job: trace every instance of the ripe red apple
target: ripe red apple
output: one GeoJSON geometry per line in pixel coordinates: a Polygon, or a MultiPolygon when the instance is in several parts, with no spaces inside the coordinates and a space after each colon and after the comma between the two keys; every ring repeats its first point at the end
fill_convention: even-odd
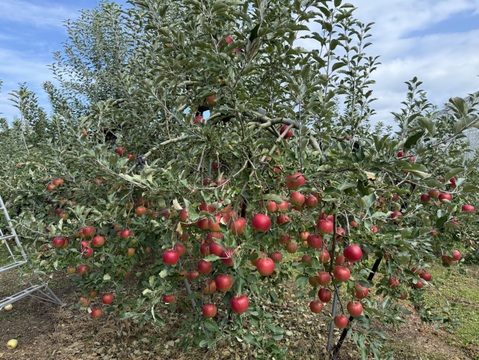
{"type": "Polygon", "coordinates": [[[363,286],[358,283],[356,283],[355,286],[355,297],[358,299],[363,299],[367,297],[368,293],[368,288],[363,286]]]}
{"type": "Polygon", "coordinates": [[[96,319],[97,318],[101,317],[102,315],[102,310],[99,308],[93,308],[91,311],[91,316],[96,319]]]}
{"type": "Polygon", "coordinates": [[[82,251],[82,255],[84,258],[88,258],[92,257],[94,252],[92,248],[88,246],[88,247],[83,248],[82,251]]]}
{"type": "Polygon", "coordinates": [[[399,279],[395,278],[396,277],[392,277],[388,279],[388,284],[391,288],[395,288],[399,286],[399,279]]]}
{"type": "Polygon", "coordinates": [[[282,253],[280,252],[274,252],[270,254],[270,258],[276,263],[282,262],[281,261],[283,257],[282,253]]]}
{"type": "Polygon", "coordinates": [[[293,132],[292,129],[287,130],[289,126],[287,125],[283,125],[280,130],[280,134],[283,135],[285,133],[286,133],[283,138],[286,139],[287,139],[293,136],[293,132]]]}
{"type": "Polygon", "coordinates": [[[229,267],[233,267],[234,265],[234,259],[233,261],[234,253],[234,249],[230,249],[228,248],[224,250],[221,255],[221,261],[226,265],[229,267]]]}
{"type": "Polygon", "coordinates": [[[310,306],[310,310],[314,313],[321,313],[323,308],[323,303],[320,301],[311,301],[309,305],[310,306]]]}
{"type": "Polygon", "coordinates": [[[404,152],[405,151],[402,150],[398,151],[397,156],[399,158],[403,157],[404,156],[404,152]]]}
{"type": "Polygon", "coordinates": [[[363,307],[361,303],[356,301],[350,301],[347,305],[347,310],[350,315],[354,317],[357,317],[361,315],[363,310],[363,307]]]}
{"type": "Polygon", "coordinates": [[[298,248],[298,244],[293,242],[291,242],[287,244],[286,249],[288,253],[296,253],[298,248]]]}
{"type": "Polygon", "coordinates": [[[417,289],[420,289],[424,287],[424,283],[418,280],[417,282],[413,284],[413,287],[417,289]]]}
{"type": "Polygon", "coordinates": [[[301,173],[295,173],[297,174],[290,175],[286,177],[286,181],[285,183],[287,187],[291,190],[296,190],[300,187],[305,184],[306,180],[305,179],[302,175],[301,173]]]}
{"type": "Polygon", "coordinates": [[[210,232],[205,239],[206,242],[210,244],[214,242],[216,241],[214,240],[222,240],[224,239],[224,235],[220,232],[210,232]]]}
{"type": "Polygon", "coordinates": [[[291,242],[291,235],[286,233],[285,233],[283,234],[282,234],[280,239],[279,242],[281,244],[287,244],[291,242]]]}
{"type": "Polygon", "coordinates": [[[171,265],[175,265],[178,262],[179,258],[179,253],[177,250],[173,249],[169,249],[165,251],[162,256],[163,263],[171,265]]]}
{"type": "Polygon", "coordinates": [[[341,282],[344,282],[349,280],[350,276],[350,272],[349,268],[342,266],[335,266],[333,272],[335,279],[336,279],[341,282]]]}
{"type": "Polygon", "coordinates": [[[321,252],[320,253],[318,259],[322,264],[324,264],[328,263],[330,259],[330,255],[328,250],[325,249],[321,252]]]}
{"type": "Polygon", "coordinates": [[[340,329],[343,329],[347,327],[349,321],[347,316],[343,314],[339,315],[336,315],[334,318],[334,322],[336,326],[340,329]]]}
{"type": "Polygon", "coordinates": [[[173,294],[164,294],[162,298],[163,302],[167,304],[175,303],[176,299],[176,296],[173,294]]]}
{"type": "Polygon", "coordinates": [[[379,232],[379,228],[375,225],[374,224],[371,228],[371,230],[374,234],[375,233],[379,232]]]}
{"type": "Polygon", "coordinates": [[[452,259],[455,261],[456,261],[460,260],[461,256],[461,254],[458,250],[454,250],[453,253],[452,259]]]}
{"type": "Polygon", "coordinates": [[[289,216],[285,214],[281,215],[280,214],[277,218],[277,223],[278,225],[282,225],[290,222],[291,220],[289,216]]]}
{"type": "Polygon", "coordinates": [[[320,235],[318,234],[312,234],[308,236],[307,241],[308,245],[313,248],[317,249],[321,248],[323,241],[320,235]]]}
{"type": "Polygon", "coordinates": [[[197,271],[190,271],[188,274],[188,278],[191,282],[192,281],[197,277],[199,276],[199,272],[197,271]]]}
{"type": "Polygon", "coordinates": [[[230,290],[232,288],[234,281],[231,275],[225,274],[219,274],[216,278],[215,283],[216,281],[216,286],[219,291],[226,292],[230,290]]]}
{"type": "Polygon", "coordinates": [[[328,285],[331,281],[331,276],[328,272],[322,271],[324,272],[320,272],[317,276],[317,281],[319,285],[324,286],[328,285]]]}
{"type": "Polygon", "coordinates": [[[321,288],[320,290],[319,288],[318,295],[319,299],[324,303],[328,303],[331,300],[332,294],[331,290],[327,288],[321,288]]]}
{"type": "Polygon", "coordinates": [[[246,295],[238,295],[240,296],[235,296],[231,298],[230,303],[231,308],[233,312],[238,313],[242,313],[248,310],[249,303],[248,299],[246,295]]]}
{"type": "Polygon", "coordinates": [[[206,241],[202,243],[200,247],[200,251],[201,255],[205,257],[209,255],[210,255],[210,244],[206,241]]]}
{"type": "Polygon", "coordinates": [[[428,195],[431,197],[429,198],[438,198],[440,194],[439,190],[435,189],[431,189],[428,191],[428,195]]]}
{"type": "Polygon", "coordinates": [[[88,274],[90,272],[90,268],[86,265],[80,265],[78,268],[77,273],[81,276],[85,274],[88,274]]]}
{"type": "Polygon", "coordinates": [[[400,211],[395,211],[391,213],[390,217],[393,219],[394,219],[403,215],[400,211]]]}
{"type": "Polygon", "coordinates": [[[132,232],[130,230],[126,229],[125,229],[120,232],[120,236],[125,239],[132,235],[132,232]]]}
{"type": "Polygon", "coordinates": [[[55,248],[62,248],[65,244],[65,238],[55,237],[52,242],[52,246],[55,248]]]}
{"type": "Polygon", "coordinates": [[[252,220],[252,224],[253,228],[261,232],[265,232],[269,230],[271,226],[271,220],[267,215],[261,214],[255,214],[252,220]]]}
{"type": "Polygon", "coordinates": [[[442,202],[448,202],[452,201],[452,195],[447,193],[441,193],[439,196],[439,200],[442,202]]]}
{"type": "Polygon", "coordinates": [[[126,153],[126,149],[123,148],[123,147],[119,147],[116,149],[116,153],[121,156],[125,155],[126,153]]]}
{"type": "Polygon", "coordinates": [[[265,207],[268,212],[274,212],[278,211],[278,206],[276,202],[271,200],[270,200],[265,203],[265,207]]]}
{"type": "Polygon", "coordinates": [[[231,232],[235,235],[240,235],[244,233],[244,229],[245,227],[247,222],[245,218],[241,217],[236,220],[232,220],[229,225],[231,232]]]}
{"type": "Polygon", "coordinates": [[[81,296],[79,302],[81,306],[85,307],[89,306],[91,299],[85,296],[81,296]]]}
{"type": "Polygon", "coordinates": [[[321,234],[330,234],[333,232],[334,226],[332,221],[321,219],[317,221],[317,226],[316,226],[318,230],[321,234]]]}
{"type": "Polygon", "coordinates": [[[178,251],[178,253],[180,258],[184,256],[186,253],[186,246],[182,243],[176,243],[173,248],[174,250],[178,251]]]}
{"type": "Polygon", "coordinates": [[[87,226],[89,227],[82,228],[81,231],[84,236],[94,236],[96,231],[95,227],[91,226],[87,226]]]}
{"type": "Polygon", "coordinates": [[[352,244],[350,245],[344,249],[343,253],[346,259],[352,262],[362,259],[363,255],[361,248],[357,245],[356,244],[352,244]]]}
{"type": "Polygon", "coordinates": [[[270,258],[260,258],[258,261],[256,266],[259,273],[263,276],[267,276],[271,275],[274,271],[275,267],[275,265],[274,261],[270,258]]]}
{"type": "Polygon", "coordinates": [[[143,206],[139,206],[135,209],[135,214],[136,212],[137,216],[141,216],[140,217],[145,214],[146,214],[148,210],[147,209],[147,208],[143,206]]]}
{"type": "Polygon", "coordinates": [[[197,269],[199,273],[203,274],[207,274],[211,272],[212,270],[212,263],[202,259],[198,263],[197,269]]]}
{"type": "Polygon", "coordinates": [[[278,211],[283,212],[287,211],[290,207],[290,203],[288,201],[284,200],[279,204],[278,205],[278,211]]]}
{"type": "Polygon", "coordinates": [[[421,270],[420,277],[426,281],[428,281],[428,282],[432,280],[432,276],[428,271],[424,270],[422,272],[421,270]]]}
{"type": "Polygon", "coordinates": [[[215,304],[204,304],[202,308],[202,312],[204,317],[210,318],[216,316],[217,312],[217,308],[215,304]]]}
{"type": "Polygon", "coordinates": [[[336,259],[335,260],[335,265],[342,265],[344,264],[346,260],[344,255],[337,255],[336,259]]]}
{"type": "Polygon", "coordinates": [[[305,202],[305,196],[299,192],[295,192],[297,191],[293,192],[292,192],[290,196],[290,203],[296,206],[303,206],[303,205],[305,202]]]}
{"type": "Polygon", "coordinates": [[[206,102],[211,106],[217,105],[216,104],[216,94],[212,94],[214,95],[211,95],[207,97],[206,98],[206,102]]]}
{"type": "Polygon", "coordinates": [[[306,206],[310,207],[311,208],[316,207],[318,203],[318,198],[316,196],[312,195],[308,195],[307,197],[306,195],[305,202],[306,206]]]}
{"type": "Polygon", "coordinates": [[[209,246],[209,253],[212,254],[219,256],[223,253],[223,249],[218,243],[214,242],[212,242],[209,246]]]}
{"type": "Polygon", "coordinates": [[[430,196],[427,194],[422,194],[420,198],[422,202],[426,203],[430,201],[430,196]]]}
{"type": "Polygon", "coordinates": [[[475,210],[474,206],[467,204],[463,204],[461,210],[464,212],[474,212],[475,210]]]}
{"type": "Polygon", "coordinates": [[[105,241],[104,237],[99,235],[93,237],[92,242],[92,246],[95,247],[100,247],[104,245],[105,241]]]}
{"type": "Polygon", "coordinates": [[[102,300],[103,304],[109,305],[110,304],[113,302],[114,298],[113,294],[109,293],[102,295],[102,300]]]}
{"type": "Polygon", "coordinates": [[[216,292],[216,284],[215,280],[212,279],[207,281],[202,284],[202,290],[203,294],[210,295],[216,292]]]}
{"type": "Polygon", "coordinates": [[[312,261],[312,256],[305,254],[304,254],[301,259],[302,264],[303,263],[307,263],[310,264],[312,261]]]}

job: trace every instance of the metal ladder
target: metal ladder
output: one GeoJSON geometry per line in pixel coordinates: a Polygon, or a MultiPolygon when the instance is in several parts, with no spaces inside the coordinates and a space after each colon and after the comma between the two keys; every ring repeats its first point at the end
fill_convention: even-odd
{"type": "MultiPolygon", "coordinates": [[[[0,273],[25,266],[29,266],[29,270],[35,275],[36,280],[34,281],[40,284],[34,284],[29,281],[29,287],[13,295],[0,299],[0,309],[6,305],[11,304],[27,296],[33,297],[62,306],[66,305],[54,293],[42,280],[35,272],[32,265],[29,263],[27,255],[24,250],[10,218],[6,207],[1,196],[0,197],[0,220],[3,215],[4,219],[5,217],[7,227],[4,234],[4,230],[0,227],[0,247],[6,246],[8,257],[11,261],[6,265],[0,266],[0,273]]],[[[4,259],[0,259],[3,263],[4,259]]],[[[2,224],[1,220],[0,225],[2,224]]]]}

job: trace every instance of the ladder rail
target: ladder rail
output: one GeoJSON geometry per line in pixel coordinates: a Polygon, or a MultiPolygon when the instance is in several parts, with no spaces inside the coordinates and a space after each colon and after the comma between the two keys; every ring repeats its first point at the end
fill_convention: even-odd
{"type": "Polygon", "coordinates": [[[8,271],[17,268],[21,268],[23,265],[28,264],[33,275],[36,275],[40,284],[35,285],[31,283],[29,287],[13,295],[0,299],[0,309],[6,305],[10,304],[28,296],[57,304],[64,307],[66,304],[62,302],[34,270],[33,265],[29,262],[28,257],[22,245],[11,220],[2,198],[0,195],[0,216],[2,211],[7,223],[10,234],[5,235],[0,226],[0,244],[4,243],[8,250],[9,254],[13,261],[14,262],[0,267],[0,273],[8,271]],[[20,252],[23,260],[17,262],[17,257],[12,250],[8,240],[10,240],[14,238],[16,246],[20,252]]]}

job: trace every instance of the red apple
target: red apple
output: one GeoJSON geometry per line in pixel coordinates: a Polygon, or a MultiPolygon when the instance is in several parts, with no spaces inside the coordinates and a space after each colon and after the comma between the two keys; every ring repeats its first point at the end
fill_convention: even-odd
{"type": "Polygon", "coordinates": [[[282,253],[280,252],[274,252],[270,254],[270,258],[276,263],[282,262],[281,261],[283,257],[282,253]]]}
{"type": "Polygon", "coordinates": [[[104,245],[105,241],[104,237],[99,235],[96,235],[92,240],[92,246],[95,247],[100,247],[104,245]]]}
{"type": "Polygon", "coordinates": [[[323,308],[323,303],[320,301],[311,301],[309,305],[310,306],[310,310],[314,313],[321,313],[323,308]]]}
{"type": "Polygon", "coordinates": [[[452,199],[452,195],[447,193],[441,193],[439,196],[439,200],[442,202],[450,202],[452,199]]]}
{"type": "Polygon", "coordinates": [[[354,317],[357,317],[361,315],[363,310],[363,307],[361,303],[359,302],[354,301],[350,301],[347,305],[347,310],[350,315],[354,317]]]}
{"type": "Polygon", "coordinates": [[[95,235],[96,230],[95,227],[91,226],[89,226],[82,229],[81,230],[82,234],[85,236],[91,236],[95,235]]]}
{"type": "Polygon", "coordinates": [[[132,235],[132,232],[130,230],[126,229],[125,229],[120,232],[120,236],[125,239],[132,235]]]}
{"type": "Polygon", "coordinates": [[[65,238],[63,238],[55,237],[52,242],[52,246],[55,248],[62,248],[65,244],[65,238]]]}
{"type": "Polygon", "coordinates": [[[210,295],[216,292],[216,288],[217,289],[215,280],[212,279],[207,281],[202,284],[202,290],[203,294],[210,295]]]}
{"type": "Polygon", "coordinates": [[[420,198],[422,202],[426,203],[430,201],[430,196],[427,194],[422,194],[420,198]]]}
{"type": "Polygon", "coordinates": [[[287,130],[289,126],[287,125],[283,125],[280,130],[280,134],[283,135],[285,133],[286,133],[283,138],[286,139],[287,139],[293,136],[293,132],[292,129],[287,130]]]}
{"type": "Polygon", "coordinates": [[[113,302],[114,298],[113,294],[109,293],[102,295],[102,300],[103,304],[109,305],[110,304],[113,302]]]}
{"type": "Polygon", "coordinates": [[[287,244],[286,249],[288,253],[296,253],[296,252],[298,248],[298,244],[293,242],[291,242],[287,244]]]}
{"type": "Polygon", "coordinates": [[[136,215],[141,217],[143,215],[147,213],[147,208],[143,206],[139,206],[135,209],[135,213],[138,214],[136,215]]]}
{"type": "Polygon", "coordinates": [[[321,288],[320,290],[319,288],[318,295],[319,299],[324,303],[328,303],[331,300],[332,294],[331,290],[327,288],[321,288]]]}
{"type": "Polygon", "coordinates": [[[101,317],[102,315],[102,310],[99,308],[93,308],[91,311],[91,316],[96,319],[97,318],[101,317]]]}
{"type": "Polygon", "coordinates": [[[336,326],[340,329],[343,329],[347,327],[349,321],[347,316],[343,314],[339,315],[336,315],[334,318],[334,322],[336,326]]]}
{"type": "Polygon", "coordinates": [[[308,236],[307,241],[308,245],[313,248],[318,249],[322,247],[323,241],[320,235],[318,234],[312,234],[308,236]]]}
{"type": "Polygon", "coordinates": [[[333,232],[334,226],[332,221],[320,219],[317,223],[317,226],[316,226],[318,230],[321,234],[330,234],[333,232]]]}
{"type": "Polygon", "coordinates": [[[88,246],[88,247],[83,248],[82,251],[82,255],[84,258],[88,258],[92,257],[94,252],[92,248],[88,246]]]}
{"type": "Polygon", "coordinates": [[[317,280],[318,284],[324,286],[328,285],[331,281],[331,276],[328,272],[322,271],[324,272],[320,272],[317,276],[317,280]]]}
{"type": "Polygon", "coordinates": [[[197,271],[190,271],[188,274],[188,278],[191,282],[192,281],[197,277],[199,276],[199,272],[197,271]]]}
{"type": "Polygon", "coordinates": [[[169,304],[174,303],[176,300],[176,296],[173,294],[166,294],[164,295],[163,295],[162,299],[164,303],[169,304]]]}
{"type": "Polygon", "coordinates": [[[428,191],[428,195],[431,197],[429,198],[438,198],[440,194],[439,190],[435,189],[431,189],[428,191]]]}
{"type": "Polygon", "coordinates": [[[212,270],[212,263],[202,259],[198,263],[197,269],[199,273],[203,274],[207,274],[211,272],[212,270]]]}
{"type": "Polygon", "coordinates": [[[90,303],[91,299],[90,298],[85,296],[81,296],[79,301],[80,305],[84,307],[88,307],[90,303]]]}
{"type": "Polygon", "coordinates": [[[162,256],[163,263],[171,265],[175,265],[178,262],[179,258],[179,253],[178,251],[173,249],[169,249],[164,252],[162,256]]]}
{"type": "Polygon", "coordinates": [[[363,255],[361,248],[358,245],[352,244],[350,245],[344,249],[343,253],[346,259],[352,262],[362,259],[363,255]]]}
{"type": "Polygon", "coordinates": [[[224,250],[223,249],[220,245],[215,242],[212,242],[209,246],[209,253],[212,254],[219,256],[221,256],[224,250]]]}
{"type": "Polygon", "coordinates": [[[474,212],[475,210],[474,206],[467,204],[463,204],[461,210],[464,212],[474,212]]]}
{"type": "Polygon", "coordinates": [[[269,230],[271,226],[271,220],[267,215],[261,214],[255,214],[252,220],[252,224],[253,228],[261,232],[265,232],[269,230]]]}
{"type": "Polygon", "coordinates": [[[290,175],[286,177],[286,181],[285,183],[287,187],[291,190],[296,190],[300,187],[306,183],[305,179],[302,175],[301,173],[295,173],[297,174],[290,175]]]}
{"type": "Polygon", "coordinates": [[[263,276],[267,276],[271,275],[274,271],[275,267],[275,265],[274,261],[270,258],[259,258],[259,259],[256,266],[259,273],[263,276]]]}
{"type": "Polygon", "coordinates": [[[305,202],[306,206],[310,207],[311,208],[316,207],[318,203],[318,198],[316,196],[312,195],[308,195],[307,197],[306,195],[305,202]]]}
{"type": "Polygon", "coordinates": [[[454,250],[453,253],[452,259],[455,261],[456,261],[460,260],[461,256],[461,254],[458,250],[454,250]]]}
{"type": "Polygon", "coordinates": [[[248,299],[246,295],[238,295],[240,296],[235,296],[231,298],[230,303],[231,308],[233,312],[238,313],[242,313],[248,310],[249,303],[248,299]]]}
{"type": "Polygon", "coordinates": [[[204,316],[208,318],[214,317],[217,313],[217,308],[215,304],[204,304],[202,308],[203,317],[204,316]]]}
{"type": "Polygon", "coordinates": [[[341,282],[344,282],[349,280],[350,276],[350,272],[349,268],[342,266],[335,266],[334,269],[333,273],[335,278],[336,279],[341,282]]]}
{"type": "Polygon", "coordinates": [[[243,234],[246,223],[247,223],[245,218],[241,217],[236,220],[233,220],[231,221],[229,226],[231,231],[234,235],[239,235],[243,234]]]}
{"type": "Polygon", "coordinates": [[[356,283],[355,286],[355,297],[358,299],[363,299],[367,297],[368,293],[368,288],[363,286],[358,283],[356,283]]]}
{"type": "Polygon", "coordinates": [[[216,278],[215,283],[216,281],[216,286],[219,291],[226,292],[228,291],[232,288],[234,281],[231,275],[223,274],[219,274],[216,278]]]}
{"type": "Polygon", "coordinates": [[[305,196],[299,192],[295,192],[297,191],[293,192],[292,192],[290,196],[290,203],[297,206],[303,206],[303,205],[305,202],[305,196]]]}
{"type": "Polygon", "coordinates": [[[388,284],[391,288],[395,288],[399,286],[399,279],[395,278],[396,277],[392,277],[388,279],[388,284]]]}
{"type": "Polygon", "coordinates": [[[182,243],[176,243],[173,249],[177,251],[179,255],[180,258],[184,256],[186,253],[186,246],[182,243]]]}

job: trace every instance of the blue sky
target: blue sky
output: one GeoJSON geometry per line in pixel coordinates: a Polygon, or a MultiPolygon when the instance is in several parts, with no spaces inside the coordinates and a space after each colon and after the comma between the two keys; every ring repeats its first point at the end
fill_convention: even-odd
{"type": "MultiPolygon", "coordinates": [[[[378,114],[373,120],[391,123],[390,111],[397,111],[404,99],[406,88],[404,82],[418,75],[431,101],[440,106],[452,96],[463,96],[479,90],[479,0],[347,0],[358,7],[355,15],[363,22],[375,22],[372,31],[373,46],[369,47],[369,55],[380,55],[381,64],[373,76],[377,83],[373,88],[378,99],[374,104],[378,114]]],[[[77,18],[80,10],[96,7],[97,0],[0,0],[0,80],[4,81],[0,95],[0,115],[11,119],[17,112],[8,101],[8,93],[18,87],[18,83],[26,82],[30,89],[36,91],[42,104],[47,102],[41,87],[42,82],[53,79],[47,65],[52,62],[52,52],[61,49],[61,43],[67,38],[63,24],[64,20],[77,18]]]]}

